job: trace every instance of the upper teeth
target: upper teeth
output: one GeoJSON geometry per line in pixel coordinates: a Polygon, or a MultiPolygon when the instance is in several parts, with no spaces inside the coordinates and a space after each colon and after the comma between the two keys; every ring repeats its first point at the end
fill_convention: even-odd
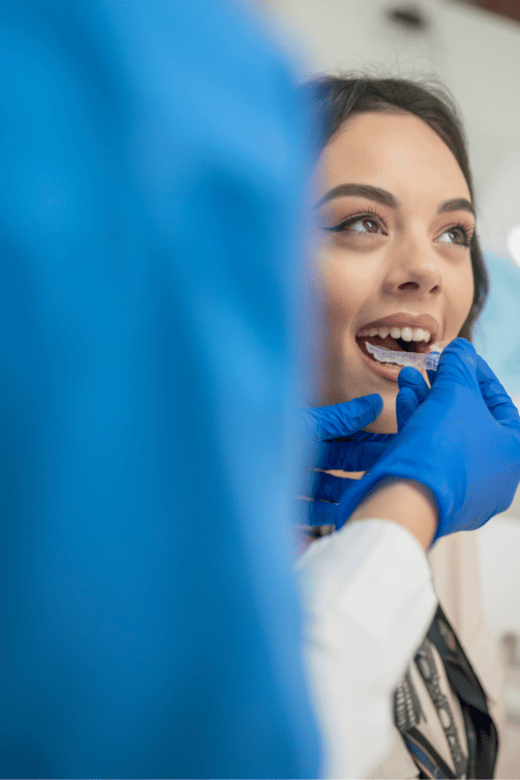
{"type": "Polygon", "coordinates": [[[389,335],[394,339],[400,338],[407,342],[412,341],[420,341],[429,342],[431,338],[431,332],[421,328],[412,328],[407,326],[402,328],[394,326],[390,327],[386,327],[365,329],[358,334],[358,337],[371,337],[378,336],[384,339],[389,335]]]}

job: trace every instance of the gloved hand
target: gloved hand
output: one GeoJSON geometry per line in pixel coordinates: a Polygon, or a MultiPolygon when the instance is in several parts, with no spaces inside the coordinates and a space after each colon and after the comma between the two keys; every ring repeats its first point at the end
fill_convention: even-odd
{"type": "MultiPolygon", "coordinates": [[[[377,394],[371,394],[342,403],[323,407],[298,410],[301,432],[308,445],[317,445],[313,466],[325,470],[364,471],[372,466],[384,450],[385,442],[380,441],[376,435],[361,431],[377,418],[382,411],[383,403],[381,396],[377,394]]],[[[318,471],[314,475],[311,493],[314,500],[305,504],[309,512],[309,521],[311,525],[321,525],[334,523],[333,515],[336,510],[336,504],[344,490],[346,480],[318,471]]]]}
{"type": "MultiPolygon", "coordinates": [[[[316,525],[333,523],[338,503],[350,480],[324,473],[325,470],[340,470],[352,472],[366,471],[374,465],[394,438],[394,434],[379,434],[363,431],[366,427],[378,417],[383,407],[382,397],[377,394],[371,394],[344,403],[317,408],[299,410],[302,432],[308,443],[318,444],[315,467],[322,470],[316,472],[311,491],[314,501],[309,503],[310,523],[316,525]]],[[[398,395],[396,404],[399,429],[428,393],[428,387],[420,373],[412,369],[412,373],[405,388],[398,395]]]]}
{"type": "MultiPolygon", "coordinates": [[[[511,503],[520,479],[520,417],[515,406],[489,367],[465,339],[455,339],[442,353],[437,372],[429,372],[432,387],[423,401],[417,396],[417,408],[371,471],[342,495],[337,515],[337,528],[341,527],[364,498],[382,481],[388,478],[413,480],[424,485],[431,491],[438,508],[438,525],[434,539],[453,532],[478,528],[492,516],[505,510],[511,503]]],[[[409,406],[416,404],[407,392],[409,406]]],[[[403,378],[403,387],[407,385],[408,371],[403,378]]]]}

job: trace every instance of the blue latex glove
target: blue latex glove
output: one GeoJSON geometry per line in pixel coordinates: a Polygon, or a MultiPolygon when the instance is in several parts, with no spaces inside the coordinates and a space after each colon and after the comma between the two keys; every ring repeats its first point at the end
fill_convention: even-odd
{"type": "MultiPolygon", "coordinates": [[[[365,471],[373,467],[395,437],[395,434],[378,434],[364,431],[360,431],[345,438],[339,438],[329,442],[324,457],[328,465],[320,465],[319,468],[340,469],[347,471],[365,471]]],[[[353,480],[336,476],[318,471],[315,476],[312,492],[314,500],[309,509],[309,513],[313,525],[334,523],[338,504],[343,494],[349,487],[353,480]]],[[[428,395],[429,388],[421,373],[413,367],[404,367],[398,375],[399,392],[396,399],[396,413],[398,432],[402,429],[408,419],[428,395]]]]}
{"type": "MultiPolygon", "coordinates": [[[[365,471],[373,467],[393,440],[395,434],[379,434],[362,430],[378,417],[382,409],[382,398],[377,394],[371,394],[345,403],[300,411],[308,441],[319,443],[315,468],[323,470],[315,472],[311,493],[314,500],[308,507],[310,525],[322,525],[335,523],[338,502],[352,480],[325,473],[325,470],[340,470],[354,472],[365,471]]],[[[396,403],[397,424],[400,431],[408,418],[425,398],[429,389],[421,374],[414,369],[407,368],[400,372],[400,377],[404,373],[396,403]]]]}
{"type": "Polygon", "coordinates": [[[400,372],[398,376],[398,384],[400,389],[396,401],[396,412],[398,431],[401,431],[406,422],[411,415],[426,398],[429,391],[429,387],[420,372],[416,369],[412,367],[404,367],[400,372]]]}
{"type": "Polygon", "coordinates": [[[425,399],[421,402],[372,470],[343,495],[338,509],[337,527],[341,527],[348,519],[352,512],[379,482],[388,478],[409,479],[421,483],[431,491],[438,508],[438,525],[434,540],[449,533],[478,528],[492,516],[505,510],[511,503],[520,479],[520,417],[515,406],[487,364],[478,356],[470,343],[463,339],[456,339],[443,351],[437,372],[428,372],[433,386],[425,399]]]}
{"type": "MultiPolygon", "coordinates": [[[[309,518],[312,525],[318,525],[334,523],[338,503],[352,480],[325,473],[325,470],[340,470],[354,472],[365,471],[373,467],[395,437],[395,434],[379,434],[361,430],[380,415],[382,407],[381,397],[377,394],[372,394],[341,404],[302,411],[308,441],[320,443],[315,467],[324,471],[316,471],[311,492],[314,500],[309,506],[309,518]]],[[[406,421],[428,394],[429,388],[420,372],[412,368],[404,368],[399,375],[399,391],[396,402],[396,410],[398,430],[402,428],[406,421]]]]}
{"type": "Polygon", "coordinates": [[[299,416],[304,434],[308,443],[329,441],[348,436],[366,427],[378,417],[383,407],[383,402],[380,394],[370,394],[347,402],[315,408],[299,409],[299,416]]]}
{"type": "MultiPolygon", "coordinates": [[[[307,443],[317,445],[315,465],[318,469],[331,469],[349,471],[364,471],[372,466],[384,451],[385,444],[362,430],[378,417],[384,407],[380,394],[370,394],[347,402],[322,407],[298,410],[301,432],[307,443]]],[[[309,513],[308,520],[312,526],[334,523],[333,513],[337,510],[337,504],[345,488],[346,480],[316,470],[311,491],[314,500],[306,505],[309,513]]]]}

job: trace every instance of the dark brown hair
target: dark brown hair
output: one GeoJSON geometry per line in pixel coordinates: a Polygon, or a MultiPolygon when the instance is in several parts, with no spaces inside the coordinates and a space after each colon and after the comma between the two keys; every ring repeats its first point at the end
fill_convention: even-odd
{"type": "MultiPolygon", "coordinates": [[[[307,83],[304,88],[311,100],[313,110],[317,110],[317,142],[320,149],[324,147],[344,122],[354,115],[371,112],[411,113],[420,118],[435,131],[453,153],[465,177],[472,199],[474,194],[464,131],[453,99],[445,89],[437,83],[420,84],[409,80],[388,78],[352,77],[346,75],[341,77],[325,76],[307,83]]],[[[473,326],[484,306],[489,290],[488,275],[477,236],[473,234],[470,249],[474,281],[474,295],[470,312],[458,335],[471,340],[473,326]]]]}

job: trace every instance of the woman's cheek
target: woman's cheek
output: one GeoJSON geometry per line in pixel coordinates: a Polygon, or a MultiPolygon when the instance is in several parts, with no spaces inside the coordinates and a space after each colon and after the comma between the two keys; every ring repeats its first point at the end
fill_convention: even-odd
{"type": "Polygon", "coordinates": [[[451,295],[451,302],[452,310],[458,313],[457,321],[453,326],[453,334],[449,340],[456,338],[470,312],[473,301],[474,291],[474,284],[473,271],[470,257],[453,281],[450,288],[450,292],[455,291],[457,293],[451,295]]]}
{"type": "Polygon", "coordinates": [[[359,273],[359,269],[349,259],[332,252],[321,252],[318,264],[319,274],[331,309],[335,310],[347,319],[355,314],[363,304],[373,293],[374,283],[369,274],[359,273]]]}

